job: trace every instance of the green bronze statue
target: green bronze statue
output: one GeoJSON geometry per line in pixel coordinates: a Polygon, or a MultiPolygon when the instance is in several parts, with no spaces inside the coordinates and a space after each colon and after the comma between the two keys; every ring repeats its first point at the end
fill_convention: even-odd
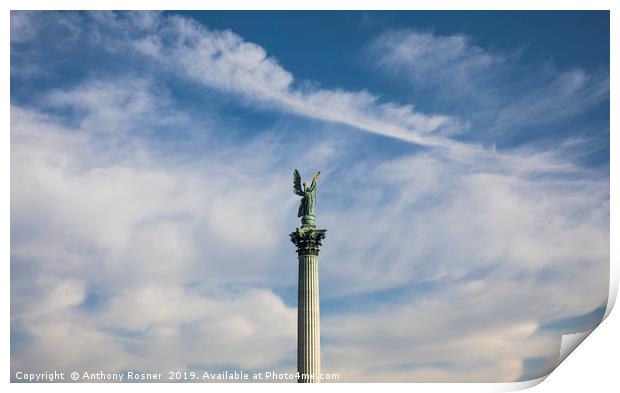
{"type": "Polygon", "coordinates": [[[302,224],[313,226],[315,217],[314,204],[316,197],[316,191],[317,181],[320,175],[320,171],[316,172],[312,177],[312,181],[309,187],[304,183],[301,182],[301,177],[299,171],[295,168],[293,175],[293,185],[294,193],[302,197],[298,212],[298,217],[302,217],[302,224]]]}
{"type": "Polygon", "coordinates": [[[309,187],[301,181],[301,177],[299,171],[295,169],[293,175],[293,189],[295,194],[302,197],[298,212],[298,217],[301,217],[301,226],[296,228],[294,232],[290,234],[291,240],[296,246],[298,255],[302,256],[311,255],[318,255],[321,244],[326,235],[326,229],[317,229],[315,223],[315,217],[314,204],[316,200],[317,181],[321,172],[316,172],[312,177],[312,181],[309,187]]]}

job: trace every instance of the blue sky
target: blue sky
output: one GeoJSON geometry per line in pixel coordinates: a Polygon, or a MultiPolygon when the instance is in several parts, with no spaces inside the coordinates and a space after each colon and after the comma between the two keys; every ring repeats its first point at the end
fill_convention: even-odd
{"type": "Polygon", "coordinates": [[[607,301],[609,261],[609,13],[603,12],[210,12],[150,13],[68,12],[11,12],[11,370],[87,367],[98,370],[238,369],[291,371],[295,369],[296,269],[294,249],[287,236],[297,224],[297,198],[291,191],[291,172],[298,167],[305,178],[315,170],[322,170],[317,205],[318,223],[329,230],[320,259],[323,367],[349,381],[509,381],[530,379],[547,373],[558,359],[560,334],[595,326],[607,301]]]}

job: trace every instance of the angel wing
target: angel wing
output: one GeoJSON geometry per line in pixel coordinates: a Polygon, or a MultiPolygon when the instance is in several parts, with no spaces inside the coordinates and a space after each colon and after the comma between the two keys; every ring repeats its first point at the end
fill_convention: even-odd
{"type": "Polygon", "coordinates": [[[304,196],[305,195],[302,189],[301,182],[301,177],[299,172],[296,168],[293,173],[293,185],[294,193],[300,196],[304,196]]]}

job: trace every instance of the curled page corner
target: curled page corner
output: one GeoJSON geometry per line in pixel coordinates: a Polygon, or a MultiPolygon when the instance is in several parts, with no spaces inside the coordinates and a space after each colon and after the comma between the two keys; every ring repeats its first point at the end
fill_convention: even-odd
{"type": "Polygon", "coordinates": [[[553,367],[552,372],[597,328],[608,316],[615,302],[615,296],[610,286],[610,295],[608,299],[608,303],[603,317],[599,323],[594,328],[581,332],[562,335],[560,347],[560,351],[557,364],[553,367]]]}
{"type": "Polygon", "coordinates": [[[583,332],[562,335],[560,347],[560,351],[557,363],[551,367],[545,375],[534,379],[506,384],[500,391],[513,391],[524,390],[535,386],[541,383],[565,360],[597,327],[583,332]]]}
{"type": "Polygon", "coordinates": [[[559,366],[597,327],[607,318],[613,308],[614,307],[618,291],[618,275],[613,263],[612,262],[610,269],[610,283],[607,304],[604,314],[601,320],[594,328],[581,332],[562,335],[558,361],[553,370],[559,366]]]}
{"type": "Polygon", "coordinates": [[[610,269],[610,282],[608,299],[606,308],[601,320],[591,329],[580,332],[568,334],[563,334],[561,337],[560,350],[557,362],[549,370],[544,376],[530,380],[511,383],[505,385],[505,391],[510,391],[523,390],[537,385],[544,381],[586,338],[607,318],[614,306],[617,297],[618,289],[618,278],[617,269],[612,262],[610,269]]]}
{"type": "Polygon", "coordinates": [[[560,348],[560,352],[558,362],[554,368],[560,365],[594,330],[595,328],[582,332],[572,334],[568,334],[562,335],[561,343],[560,348]]]}
{"type": "Polygon", "coordinates": [[[601,320],[591,329],[581,332],[562,335],[561,339],[560,350],[558,361],[546,376],[531,381],[537,381],[532,386],[541,382],[552,372],[602,323],[607,318],[614,307],[618,292],[618,274],[617,267],[612,262],[610,265],[610,275],[609,292],[606,309],[601,320]]]}

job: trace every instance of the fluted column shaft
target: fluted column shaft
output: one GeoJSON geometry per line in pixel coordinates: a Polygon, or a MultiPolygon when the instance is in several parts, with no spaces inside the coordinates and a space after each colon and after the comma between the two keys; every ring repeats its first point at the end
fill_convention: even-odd
{"type": "Polygon", "coordinates": [[[320,382],[320,318],[319,295],[318,266],[318,255],[299,255],[298,317],[298,371],[300,375],[298,382],[311,383],[316,383],[320,382]]]}
{"type": "Polygon", "coordinates": [[[311,383],[320,383],[320,322],[319,301],[318,256],[322,241],[326,235],[326,229],[317,229],[315,225],[305,223],[290,234],[291,240],[296,246],[297,250],[299,266],[298,293],[298,369],[299,375],[298,382],[311,383]]]}

